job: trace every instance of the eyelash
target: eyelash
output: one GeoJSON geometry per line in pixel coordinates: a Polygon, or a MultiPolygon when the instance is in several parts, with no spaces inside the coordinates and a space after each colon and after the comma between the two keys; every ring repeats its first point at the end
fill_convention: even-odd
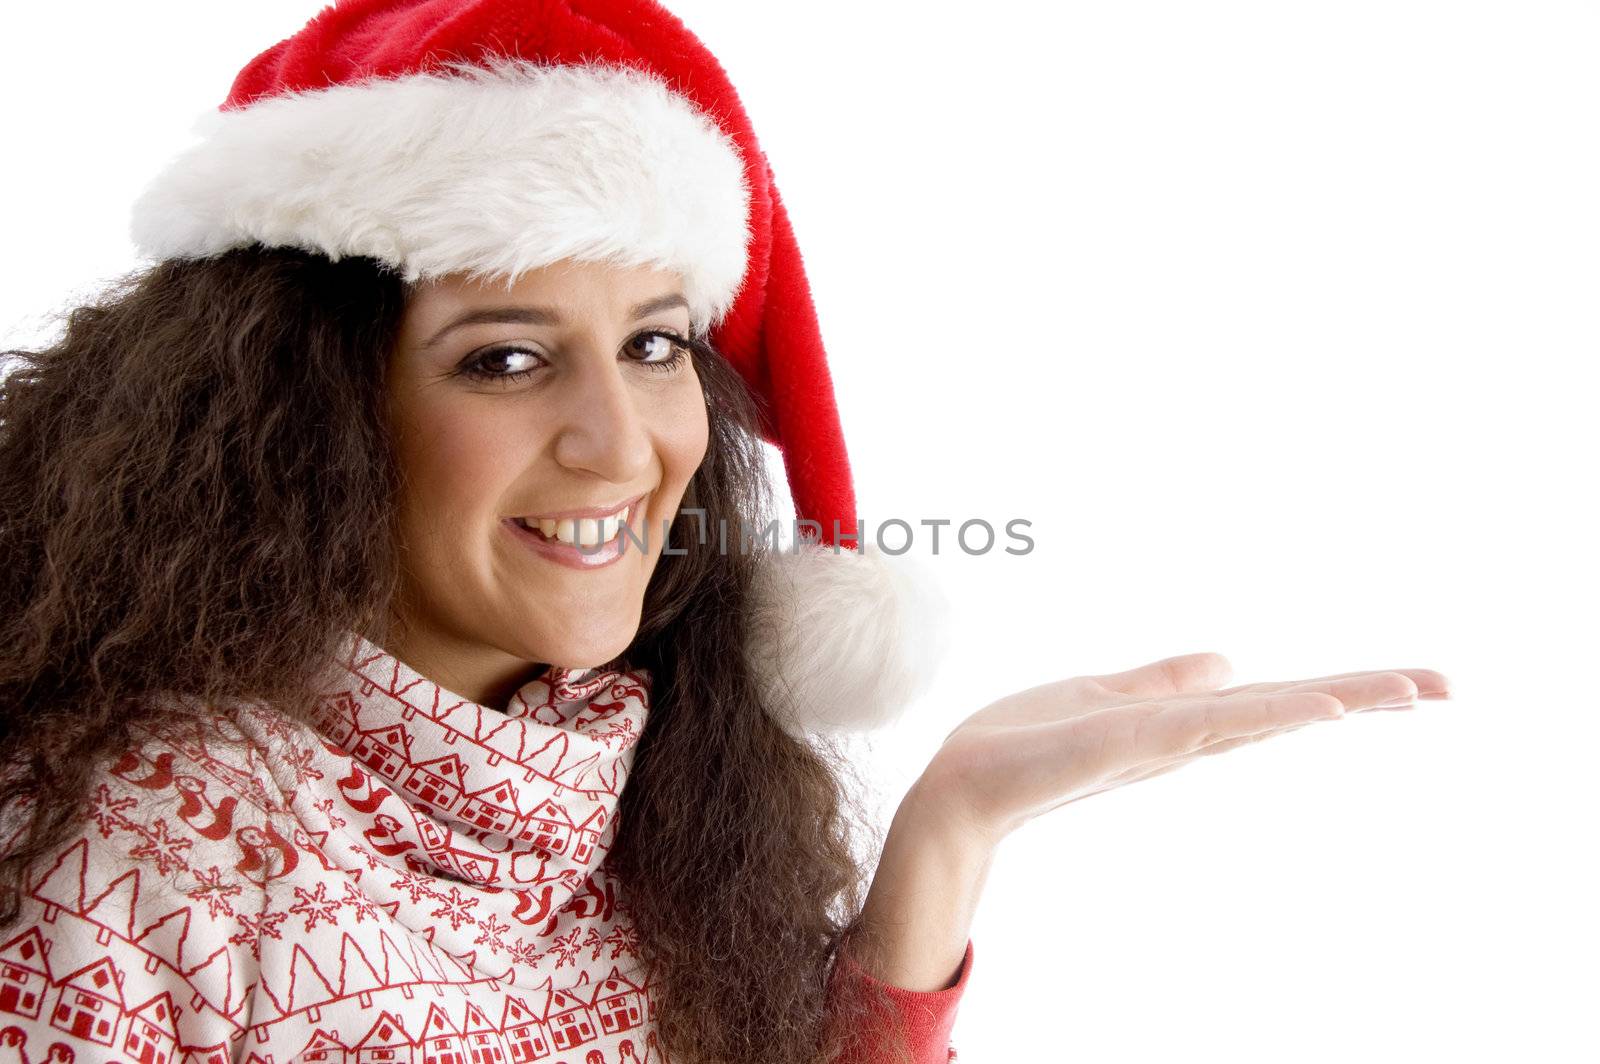
{"type": "MultiPolygon", "coordinates": [[[[537,372],[539,367],[505,373],[493,373],[480,368],[481,361],[500,352],[513,352],[541,357],[538,352],[514,345],[502,345],[479,351],[460,367],[458,373],[471,379],[500,384],[516,382],[537,372]]],[[[688,360],[690,352],[694,349],[694,341],[684,337],[672,330],[658,329],[638,333],[626,342],[630,345],[641,339],[654,336],[662,337],[672,342],[674,350],[672,357],[664,361],[650,362],[632,360],[642,367],[659,372],[675,372],[688,360]]]]}

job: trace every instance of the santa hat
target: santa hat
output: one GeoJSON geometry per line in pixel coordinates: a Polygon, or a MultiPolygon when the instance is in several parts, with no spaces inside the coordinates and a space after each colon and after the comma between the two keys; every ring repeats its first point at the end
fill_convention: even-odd
{"type": "Polygon", "coordinates": [[[857,545],[854,489],[823,344],[800,252],[771,170],[737,94],[715,57],[674,15],[650,0],[531,3],[526,0],[344,0],[244,66],[222,106],[197,123],[199,142],[172,162],[134,204],[132,232],[138,251],[155,259],[207,257],[250,244],[299,247],[335,258],[364,255],[388,263],[413,282],[453,272],[505,278],[564,259],[656,266],[681,275],[694,329],[721,350],[760,400],[762,436],[781,451],[797,518],[820,525],[820,537],[764,554],[747,654],[774,710],[795,733],[875,728],[895,718],[929,673],[941,639],[928,625],[944,604],[924,571],[857,545]]]}

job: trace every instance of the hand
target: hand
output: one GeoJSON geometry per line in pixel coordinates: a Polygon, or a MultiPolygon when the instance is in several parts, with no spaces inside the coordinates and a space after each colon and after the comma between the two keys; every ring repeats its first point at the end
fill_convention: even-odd
{"type": "Polygon", "coordinates": [[[935,805],[992,844],[1034,817],[1082,798],[1178,768],[1191,761],[1355,711],[1413,708],[1415,700],[1449,698],[1448,680],[1437,671],[1414,669],[1347,673],[1296,681],[1259,683],[1219,689],[1231,677],[1231,665],[1221,654],[1201,653],[1163,659],[1125,672],[1054,681],[1003,697],[965,720],[950,733],[914,787],[919,803],[935,805]]]}

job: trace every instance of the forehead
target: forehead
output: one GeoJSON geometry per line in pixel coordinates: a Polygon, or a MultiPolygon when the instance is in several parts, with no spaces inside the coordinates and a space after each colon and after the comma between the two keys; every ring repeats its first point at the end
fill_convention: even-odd
{"type": "Polygon", "coordinates": [[[515,276],[476,277],[461,272],[419,282],[411,287],[408,294],[408,309],[419,314],[447,314],[459,308],[489,305],[538,305],[577,312],[609,314],[621,317],[642,300],[682,291],[682,280],[676,272],[649,265],[620,266],[604,262],[565,260],[515,276]]]}

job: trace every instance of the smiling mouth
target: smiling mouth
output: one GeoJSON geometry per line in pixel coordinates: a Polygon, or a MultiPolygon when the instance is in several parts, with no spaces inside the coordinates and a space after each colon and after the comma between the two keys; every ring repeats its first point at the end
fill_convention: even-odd
{"type": "Polygon", "coordinates": [[[601,517],[542,519],[514,517],[513,522],[542,540],[573,547],[596,547],[613,541],[618,537],[624,525],[631,526],[644,497],[640,496],[615,513],[601,517]]]}

